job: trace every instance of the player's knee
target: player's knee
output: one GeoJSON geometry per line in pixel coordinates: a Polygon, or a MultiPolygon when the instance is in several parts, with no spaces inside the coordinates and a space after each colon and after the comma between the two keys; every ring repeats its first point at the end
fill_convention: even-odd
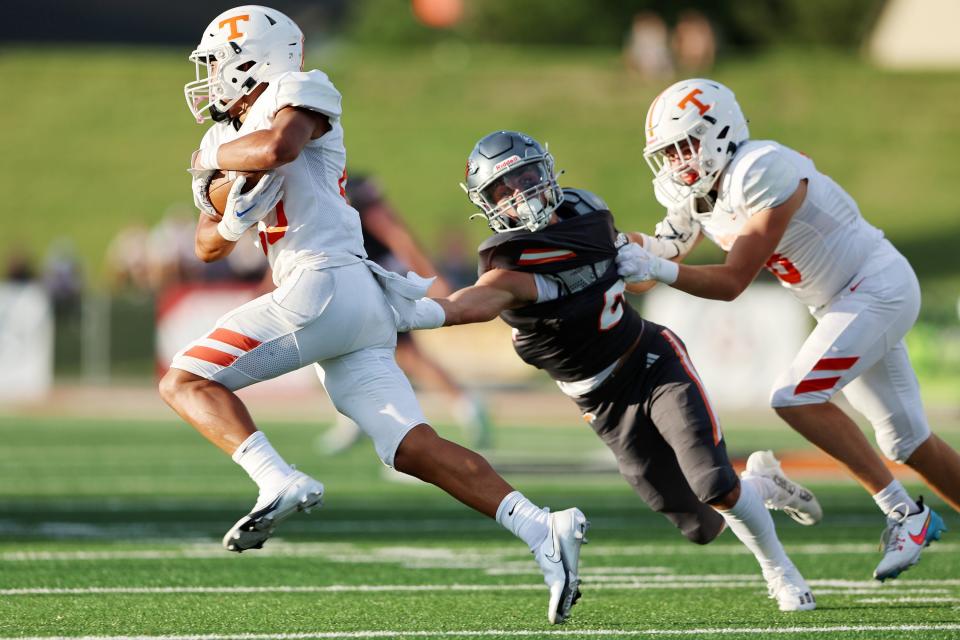
{"type": "Polygon", "coordinates": [[[421,424],[409,430],[397,446],[392,458],[392,466],[397,470],[421,478],[425,472],[431,465],[432,456],[440,440],[439,436],[431,426],[426,424],[421,424]]]}
{"type": "Polygon", "coordinates": [[[907,421],[907,416],[898,416],[896,414],[891,417],[890,423],[879,426],[875,425],[877,446],[886,458],[895,462],[903,464],[907,462],[913,454],[929,437],[931,432],[924,424],[921,428],[909,429],[899,429],[890,427],[898,421],[903,422],[907,421]]]}
{"type": "Polygon", "coordinates": [[[682,534],[692,543],[700,545],[706,545],[713,541],[724,530],[724,520],[716,511],[704,505],[704,511],[695,518],[681,527],[682,534]]]}
{"type": "Polygon", "coordinates": [[[180,388],[180,382],[179,377],[175,375],[175,369],[169,369],[160,380],[158,384],[158,392],[162,399],[170,406],[175,406],[176,398],[180,388]]]}

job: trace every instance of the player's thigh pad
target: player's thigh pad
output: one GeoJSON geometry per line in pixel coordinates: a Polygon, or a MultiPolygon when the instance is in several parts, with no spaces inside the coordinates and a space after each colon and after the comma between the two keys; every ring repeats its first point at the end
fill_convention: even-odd
{"type": "Polygon", "coordinates": [[[364,349],[318,363],[317,372],[337,410],[354,421],[373,441],[377,454],[384,463],[392,467],[397,448],[410,429],[427,422],[408,380],[396,362],[392,346],[386,347],[364,349]]]}
{"type": "Polygon", "coordinates": [[[876,365],[899,343],[916,320],[920,302],[919,285],[907,261],[898,254],[884,269],[854,279],[854,292],[846,288],[829,303],[815,312],[817,326],[804,343],[787,371],[777,378],[771,396],[771,406],[786,407],[827,402],[838,391],[876,365]]]}
{"type": "Polygon", "coordinates": [[[280,287],[226,314],[220,318],[211,332],[192,343],[174,357],[172,366],[220,383],[232,391],[295,370],[307,364],[369,346],[394,346],[395,334],[393,316],[375,280],[363,262],[351,265],[314,271],[299,270],[290,275],[280,287]]]}

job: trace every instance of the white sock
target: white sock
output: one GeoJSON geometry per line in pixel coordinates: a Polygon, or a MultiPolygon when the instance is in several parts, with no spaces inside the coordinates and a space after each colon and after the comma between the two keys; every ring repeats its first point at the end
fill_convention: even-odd
{"type": "Polygon", "coordinates": [[[918,512],[920,508],[913,499],[908,494],[903,486],[898,480],[894,479],[890,484],[878,493],[873,495],[873,499],[884,514],[889,516],[901,513],[905,507],[908,514],[918,512]]]}
{"type": "Polygon", "coordinates": [[[524,541],[531,550],[535,550],[538,545],[543,542],[549,532],[548,523],[548,512],[532,503],[518,491],[513,491],[504,497],[497,510],[496,519],[502,526],[524,541]]]}
{"type": "Polygon", "coordinates": [[[770,500],[776,496],[778,489],[776,484],[769,478],[762,476],[749,476],[745,477],[741,477],[741,487],[745,484],[750,484],[753,489],[764,503],[768,500],[770,500]]]}
{"type": "Polygon", "coordinates": [[[275,450],[263,432],[257,431],[245,440],[232,455],[232,459],[242,467],[257,485],[261,497],[273,497],[282,487],[286,480],[293,470],[275,450]]]}
{"type": "Polygon", "coordinates": [[[779,567],[787,571],[795,569],[777,536],[774,523],[761,498],[751,482],[741,482],[740,498],[731,510],[718,510],[731,530],[754,555],[759,563],[765,576],[779,567]]]}

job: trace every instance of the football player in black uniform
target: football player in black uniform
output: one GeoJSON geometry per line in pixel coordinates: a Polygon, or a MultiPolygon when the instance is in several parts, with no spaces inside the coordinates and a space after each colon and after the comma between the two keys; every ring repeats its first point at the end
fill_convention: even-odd
{"type": "Polygon", "coordinates": [[[498,131],[481,138],[469,156],[463,188],[496,233],[481,245],[478,282],[443,298],[427,298],[406,302],[394,300],[400,331],[487,321],[499,316],[513,328],[515,350],[524,361],[547,372],[576,404],[599,437],[615,454],[622,475],[651,508],[664,514],[691,541],[704,545],[717,537],[726,524],[757,557],[772,597],[783,611],[813,610],[816,604],[808,585],[783,550],[767,507],[780,508],[805,525],[819,521],[823,513],[811,493],[778,472],[773,476],[746,473],[739,479],[728,460],[720,424],[682,341],[671,330],[643,319],[624,299],[625,284],[616,271],[617,246],[627,240],[616,231],[612,214],[601,199],[588,191],[558,187],[551,155],[533,138],[518,132],[498,131]]]}

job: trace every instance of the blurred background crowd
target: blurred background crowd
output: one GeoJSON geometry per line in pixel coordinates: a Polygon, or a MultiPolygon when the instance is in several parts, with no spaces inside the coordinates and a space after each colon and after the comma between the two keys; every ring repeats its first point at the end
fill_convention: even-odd
{"type": "MultiPolygon", "coordinates": [[[[807,152],[857,198],[866,217],[883,229],[915,265],[924,287],[924,309],[910,347],[922,376],[949,389],[960,383],[960,343],[957,326],[960,267],[953,251],[960,236],[952,168],[960,140],[955,121],[960,89],[960,50],[945,30],[960,17],[960,5],[946,0],[746,0],[730,4],[697,0],[525,0],[522,12],[512,0],[276,0],[269,3],[294,18],[307,34],[307,66],[324,69],[343,93],[348,155],[357,168],[376,177],[410,235],[449,287],[468,285],[475,275],[475,246],[488,232],[481,222],[466,223],[472,209],[456,185],[471,143],[494,128],[516,128],[550,142],[567,184],[593,189],[606,197],[623,228],[649,230],[662,214],[653,199],[642,151],[642,120],[648,103],[663,86],[680,77],[713,75],[736,90],[756,138],[773,137],[807,152]]],[[[0,105],[5,140],[0,172],[6,232],[0,250],[6,287],[0,298],[0,322],[10,323],[14,286],[30,283],[46,293],[52,316],[52,379],[150,381],[159,365],[157,322],[170,295],[187,287],[240,286],[251,295],[265,290],[265,258],[254,242],[244,242],[223,262],[203,265],[192,253],[196,213],[191,205],[185,164],[204,130],[190,121],[180,88],[194,76],[187,58],[206,22],[230,3],[199,0],[146,5],[115,0],[51,2],[7,6],[0,30],[0,66],[11,98],[0,105]]],[[[0,356],[14,359],[28,347],[7,340],[0,344],[0,356]]],[[[708,248],[699,259],[717,260],[708,248]]]]}

